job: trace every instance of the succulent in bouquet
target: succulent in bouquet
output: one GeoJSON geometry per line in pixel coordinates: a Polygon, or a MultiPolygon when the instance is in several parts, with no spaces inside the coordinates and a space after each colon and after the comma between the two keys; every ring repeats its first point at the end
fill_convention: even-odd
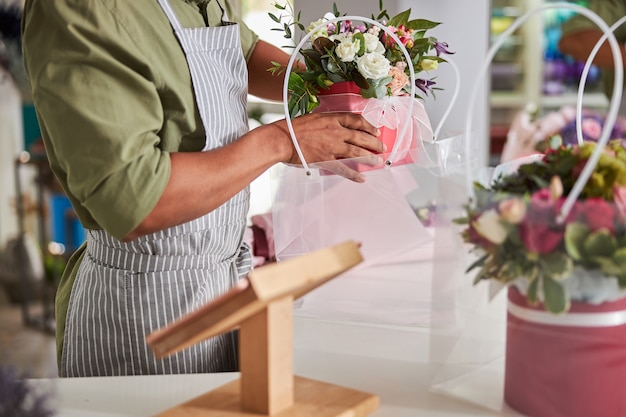
{"type": "MultiPolygon", "coordinates": [[[[394,33],[408,52],[411,59],[407,60],[400,46],[386,31],[371,23],[346,20],[330,23],[332,19],[347,15],[338,12],[337,5],[333,3],[333,13],[306,26],[300,20],[300,13],[295,15],[291,5],[274,4],[280,13],[269,13],[270,18],[281,26],[272,30],[283,31],[286,39],[295,40],[297,32],[311,34],[309,46],[301,49],[302,60],[295,70],[289,74],[288,87],[290,94],[288,106],[291,117],[313,111],[319,104],[318,96],[335,83],[344,82],[354,82],[360,90],[361,96],[365,98],[380,98],[388,96],[409,95],[411,91],[410,66],[414,69],[417,98],[422,98],[417,91],[425,95],[432,94],[439,89],[434,78],[427,76],[446,60],[441,55],[452,54],[447,44],[428,34],[429,30],[437,27],[440,23],[422,19],[410,19],[411,8],[390,18],[380,0],[378,15],[371,15],[371,20],[381,23],[394,33]]],[[[282,74],[286,68],[278,62],[272,62],[272,67],[268,69],[274,74],[282,74]]]]}
{"type": "Polygon", "coordinates": [[[596,146],[596,142],[586,142],[580,145],[556,145],[545,150],[542,156],[533,162],[521,165],[512,173],[499,175],[488,187],[475,182],[475,200],[466,206],[464,214],[457,222],[466,226],[462,233],[463,239],[477,255],[477,259],[468,267],[468,272],[475,270],[475,283],[485,280],[495,280],[506,285],[514,285],[524,293],[532,306],[542,302],[547,310],[554,313],[568,312],[572,300],[596,303],[626,297],[626,152],[622,140],[612,140],[605,147],[592,174],[568,213],[561,211],[566,199],[596,146]]]}

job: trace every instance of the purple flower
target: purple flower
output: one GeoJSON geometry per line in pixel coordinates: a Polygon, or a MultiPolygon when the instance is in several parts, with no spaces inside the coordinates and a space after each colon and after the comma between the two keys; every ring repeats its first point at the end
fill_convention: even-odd
{"type": "Polygon", "coordinates": [[[345,20],[340,23],[340,33],[347,33],[352,31],[352,27],[351,22],[350,20],[345,20]]]}
{"type": "Polygon", "coordinates": [[[434,47],[436,51],[436,55],[439,56],[443,53],[448,54],[453,54],[456,52],[453,52],[448,49],[449,45],[448,44],[444,42],[436,41],[434,47]]]}
{"type": "Polygon", "coordinates": [[[432,86],[436,84],[434,81],[430,80],[420,79],[416,79],[416,87],[417,87],[426,95],[428,95],[428,93],[432,86]]]}
{"type": "MultiPolygon", "coordinates": [[[[599,139],[600,133],[604,126],[605,118],[595,114],[591,114],[589,115],[583,115],[582,120],[582,126],[583,140],[596,142],[599,139]]],[[[573,145],[578,144],[576,128],[576,118],[567,123],[559,132],[565,145],[573,145]]],[[[620,138],[622,135],[621,127],[617,124],[615,124],[611,132],[610,138],[620,138]]]]}

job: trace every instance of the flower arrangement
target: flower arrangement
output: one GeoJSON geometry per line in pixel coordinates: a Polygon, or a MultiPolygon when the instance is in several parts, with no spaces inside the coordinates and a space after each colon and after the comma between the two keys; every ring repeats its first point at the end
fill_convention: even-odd
{"type": "MultiPolygon", "coordinates": [[[[324,23],[342,16],[334,3],[332,14],[313,22],[306,27],[300,21],[299,14],[294,17],[292,6],[275,4],[280,14],[269,13],[270,18],[281,26],[273,30],[284,31],[286,39],[294,39],[294,31],[299,30],[311,34],[309,47],[303,47],[300,52],[303,58],[303,64],[289,75],[288,86],[291,94],[288,105],[291,116],[309,113],[319,105],[318,94],[335,83],[346,81],[353,82],[360,88],[361,96],[365,98],[379,98],[395,95],[407,95],[411,92],[409,64],[413,67],[416,78],[416,88],[426,96],[438,89],[433,78],[418,78],[417,74],[436,70],[439,64],[446,61],[441,54],[452,54],[447,44],[427,35],[428,30],[437,27],[440,23],[422,19],[410,20],[411,9],[390,18],[381,0],[379,4],[379,14],[370,18],[381,23],[397,36],[412,58],[410,64],[396,41],[377,25],[346,20],[335,23],[324,23]]],[[[282,74],[286,67],[272,61],[271,73],[282,74]]]]}
{"type": "MultiPolygon", "coordinates": [[[[519,112],[513,120],[507,135],[507,139],[501,157],[501,162],[507,162],[511,160],[542,152],[549,147],[556,139],[566,145],[572,145],[578,143],[576,108],[572,106],[565,106],[538,117],[538,110],[535,105],[530,105],[524,110],[519,112]]],[[[606,120],[606,115],[595,111],[583,108],[581,116],[581,132],[584,141],[598,141],[606,120]]],[[[624,141],[624,130],[625,124],[623,119],[618,118],[611,131],[611,138],[620,138],[624,141]]]]}
{"type": "Polygon", "coordinates": [[[467,271],[478,269],[475,282],[492,279],[507,285],[512,284],[522,291],[531,305],[542,302],[547,310],[554,313],[567,312],[573,299],[593,303],[609,301],[626,296],[626,192],[626,151],[621,140],[612,140],[605,148],[591,176],[569,213],[560,221],[561,208],[596,146],[596,142],[586,142],[581,145],[562,145],[550,148],[537,161],[519,166],[515,172],[499,176],[488,188],[475,183],[475,204],[466,206],[465,214],[457,223],[467,225],[462,233],[463,240],[480,254],[467,271]]]}

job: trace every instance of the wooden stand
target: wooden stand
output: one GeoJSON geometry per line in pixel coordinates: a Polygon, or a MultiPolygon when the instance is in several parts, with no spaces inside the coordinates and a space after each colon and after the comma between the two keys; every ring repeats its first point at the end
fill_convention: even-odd
{"type": "Polygon", "coordinates": [[[357,243],[347,242],[288,261],[268,265],[253,271],[236,287],[204,307],[184,317],[167,327],[148,335],[147,341],[159,359],[200,341],[239,327],[240,379],[162,413],[158,417],[266,416],[289,417],[337,417],[342,416],[363,417],[379,407],[379,398],[374,395],[293,375],[293,301],[313,289],[362,261],[357,243]]]}

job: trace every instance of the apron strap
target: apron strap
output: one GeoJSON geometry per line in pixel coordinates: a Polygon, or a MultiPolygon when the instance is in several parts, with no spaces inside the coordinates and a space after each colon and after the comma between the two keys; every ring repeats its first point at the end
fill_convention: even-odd
{"type": "MultiPolygon", "coordinates": [[[[168,0],[158,0],[158,1],[172,25],[176,33],[177,32],[182,31],[183,27],[170,5],[168,0]]],[[[219,7],[221,11],[221,25],[224,26],[231,24],[227,15],[225,9],[221,4],[219,0],[215,0],[219,7]]]]}
{"type": "Polygon", "coordinates": [[[158,0],[158,1],[171,24],[174,29],[176,33],[182,31],[183,27],[179,21],[172,8],[168,1],[169,0],[158,0]]]}

